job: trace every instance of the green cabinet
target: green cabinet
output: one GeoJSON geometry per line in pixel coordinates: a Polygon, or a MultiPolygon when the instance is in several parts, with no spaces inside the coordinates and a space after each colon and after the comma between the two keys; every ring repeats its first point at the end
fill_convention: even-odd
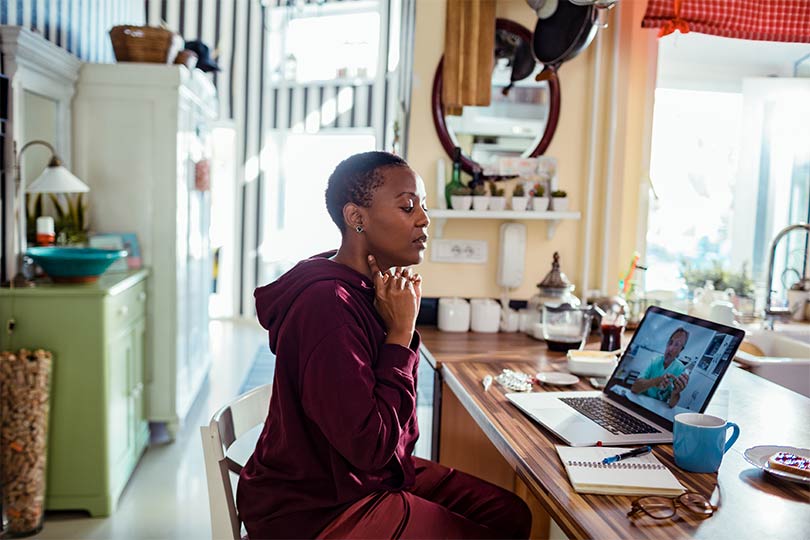
{"type": "Polygon", "coordinates": [[[107,516],[114,510],[120,495],[149,441],[149,431],[144,412],[144,373],[146,336],[147,270],[124,273],[107,273],[97,283],[70,285],[43,284],[32,288],[0,289],[0,316],[5,329],[9,320],[14,320],[14,332],[0,334],[0,349],[42,348],[53,352],[53,364],[47,466],[46,508],[50,510],[88,510],[92,516],[107,516]]]}

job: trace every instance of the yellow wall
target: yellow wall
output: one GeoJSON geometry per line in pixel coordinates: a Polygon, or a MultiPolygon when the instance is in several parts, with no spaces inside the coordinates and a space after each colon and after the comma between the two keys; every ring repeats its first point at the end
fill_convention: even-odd
{"type": "MultiPolygon", "coordinates": [[[[437,160],[442,157],[449,161],[436,136],[430,109],[431,88],[434,72],[442,54],[445,19],[445,3],[441,0],[417,0],[416,10],[413,91],[408,156],[410,164],[420,173],[426,183],[429,205],[436,207],[435,173],[437,160]]],[[[589,50],[561,68],[562,103],[558,129],[546,154],[557,158],[561,189],[568,190],[572,210],[582,206],[582,194],[586,169],[585,150],[582,139],[587,123],[587,110],[589,79],[589,50]]],[[[497,297],[500,293],[495,281],[500,220],[449,220],[444,230],[444,238],[478,239],[488,241],[490,258],[485,265],[432,263],[429,256],[419,268],[424,280],[424,294],[428,296],[449,296],[497,297]]],[[[578,273],[581,254],[577,248],[580,229],[577,221],[562,222],[552,242],[546,239],[546,223],[539,221],[527,221],[528,249],[523,287],[513,292],[513,297],[526,299],[536,291],[535,284],[549,271],[552,253],[556,250],[560,251],[563,270],[573,279],[578,273]]],[[[524,0],[498,0],[497,16],[514,19],[533,31],[533,13],[524,0]]]]}
{"type": "MultiPolygon", "coordinates": [[[[600,138],[597,144],[597,185],[592,229],[595,233],[590,253],[586,254],[583,246],[586,183],[588,168],[593,70],[596,46],[594,41],[588,49],[560,68],[561,106],[559,125],[546,154],[557,158],[560,189],[568,190],[570,210],[583,212],[583,221],[562,221],[552,240],[546,238],[547,224],[543,221],[527,221],[527,251],[523,285],[511,293],[511,298],[527,299],[537,291],[535,286],[549,270],[553,251],[560,251],[562,269],[579,288],[584,257],[590,255],[589,289],[598,286],[603,192],[607,123],[607,113],[599,120],[600,138]]],[[[433,76],[442,54],[445,19],[445,2],[441,0],[417,0],[414,54],[414,72],[408,160],[425,181],[429,206],[436,207],[436,162],[440,158],[450,161],[441,146],[434,129],[430,107],[433,76]]],[[[495,281],[499,244],[499,220],[448,220],[444,230],[443,238],[475,239],[488,241],[489,259],[486,265],[431,263],[429,252],[419,270],[424,279],[424,295],[432,296],[499,297],[500,291],[495,281]]],[[[637,159],[640,149],[632,153],[623,145],[615,150],[622,156],[614,164],[618,173],[615,180],[614,201],[616,234],[612,250],[610,287],[614,288],[618,272],[626,266],[623,250],[618,257],[619,248],[634,250],[637,199],[624,200],[628,182],[636,181],[634,192],[638,192],[639,167],[631,174],[624,174],[625,163],[637,159]]],[[[645,3],[625,0],[629,6],[622,15],[629,20],[623,27],[622,34],[627,30],[628,38],[622,40],[621,48],[649,42],[650,31],[641,31],[638,6],[645,3]]],[[[497,16],[512,19],[533,30],[536,18],[524,0],[497,0],[497,16]]],[[[597,38],[603,40],[603,61],[599,98],[605,106],[608,102],[612,35],[609,29],[601,31],[597,38]]],[[[640,120],[638,108],[624,106],[621,125],[626,132],[636,129],[640,120]]],[[[618,92],[626,103],[629,92],[620,83],[618,92]]],[[[624,133],[617,133],[616,140],[621,141],[624,133]]]]}

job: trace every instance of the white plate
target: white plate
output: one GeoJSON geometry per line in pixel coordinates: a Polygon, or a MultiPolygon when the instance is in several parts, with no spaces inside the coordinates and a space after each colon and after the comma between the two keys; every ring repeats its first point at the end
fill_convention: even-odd
{"type": "Polygon", "coordinates": [[[778,469],[770,468],[768,464],[769,457],[778,452],[789,452],[804,457],[810,457],[810,449],[785,446],[756,446],[747,449],[744,454],[745,459],[753,465],[773,475],[784,479],[806,484],[810,484],[810,477],[806,477],[778,469]]]}
{"type": "Polygon", "coordinates": [[[579,383],[579,378],[573,374],[551,371],[549,372],[540,372],[536,374],[535,378],[540,382],[553,385],[569,385],[579,383]]]}

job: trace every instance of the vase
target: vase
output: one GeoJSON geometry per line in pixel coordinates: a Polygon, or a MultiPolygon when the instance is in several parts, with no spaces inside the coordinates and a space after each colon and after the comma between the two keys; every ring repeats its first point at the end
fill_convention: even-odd
{"type": "Polygon", "coordinates": [[[550,201],[548,197],[532,197],[532,209],[537,212],[544,212],[548,210],[549,203],[550,201]]]}

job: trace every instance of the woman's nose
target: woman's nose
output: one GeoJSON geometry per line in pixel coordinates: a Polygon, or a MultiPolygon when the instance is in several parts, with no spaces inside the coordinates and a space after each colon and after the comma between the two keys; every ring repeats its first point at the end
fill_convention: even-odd
{"type": "Polygon", "coordinates": [[[420,206],[419,211],[420,213],[417,225],[421,227],[426,227],[430,224],[430,219],[428,215],[426,210],[420,206]]]}

